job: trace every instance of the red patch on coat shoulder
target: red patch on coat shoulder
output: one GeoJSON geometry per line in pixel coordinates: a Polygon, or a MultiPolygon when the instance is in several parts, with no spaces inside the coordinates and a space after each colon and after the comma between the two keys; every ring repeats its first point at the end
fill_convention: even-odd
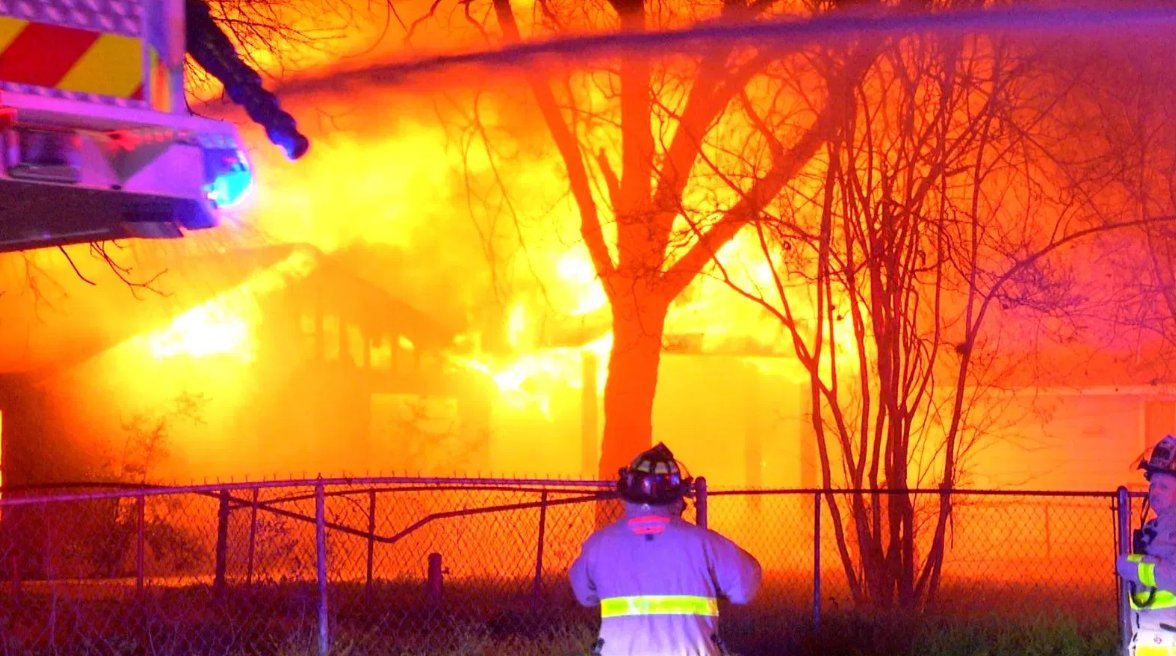
{"type": "Polygon", "coordinates": [[[671,518],[660,515],[643,515],[630,518],[627,523],[630,530],[634,533],[640,535],[645,535],[658,534],[663,533],[671,518]]]}

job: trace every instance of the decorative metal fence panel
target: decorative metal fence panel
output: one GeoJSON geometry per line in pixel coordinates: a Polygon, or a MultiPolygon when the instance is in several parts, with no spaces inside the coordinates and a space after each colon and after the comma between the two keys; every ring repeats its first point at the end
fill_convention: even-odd
{"type": "MultiPolygon", "coordinates": [[[[589,645],[599,619],[574,603],[565,575],[581,544],[597,524],[620,513],[610,484],[592,481],[382,478],[241,483],[187,487],[69,491],[5,491],[0,507],[0,654],[428,654],[472,649],[471,644],[524,644],[560,635],[575,649],[589,645]]],[[[911,546],[916,561],[928,553],[928,532],[944,499],[952,505],[935,605],[950,612],[1008,612],[1011,616],[1044,608],[1080,619],[1115,622],[1116,580],[1112,571],[1119,523],[1115,493],[1008,493],[957,491],[907,494],[923,533],[911,546]]],[[[706,491],[703,485],[688,516],[744,544],[764,565],[765,587],[750,607],[724,607],[724,620],[771,630],[762,619],[788,614],[813,619],[855,606],[844,559],[856,560],[860,551],[846,503],[883,504],[890,492],[787,490],[706,491]]]]}

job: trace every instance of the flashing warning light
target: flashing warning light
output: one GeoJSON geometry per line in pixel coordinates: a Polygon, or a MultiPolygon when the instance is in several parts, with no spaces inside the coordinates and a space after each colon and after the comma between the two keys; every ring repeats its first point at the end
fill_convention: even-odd
{"type": "Polygon", "coordinates": [[[229,207],[239,201],[252,184],[252,176],[247,159],[240,149],[206,149],[204,153],[206,182],[204,189],[208,199],[219,208],[229,207]]]}

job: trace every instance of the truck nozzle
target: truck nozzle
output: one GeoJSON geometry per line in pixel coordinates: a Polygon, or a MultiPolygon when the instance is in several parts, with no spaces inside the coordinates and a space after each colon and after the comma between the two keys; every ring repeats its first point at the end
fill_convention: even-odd
{"type": "Polygon", "coordinates": [[[277,98],[263,86],[260,75],[241,59],[231,41],[211,16],[210,9],[205,0],[186,0],[186,50],[202,68],[222,82],[226,92],[232,101],[243,107],[250,118],[264,128],[270,141],[284,150],[289,159],[299,159],[309,149],[309,140],[298,131],[296,120],[282,109],[277,98]]]}

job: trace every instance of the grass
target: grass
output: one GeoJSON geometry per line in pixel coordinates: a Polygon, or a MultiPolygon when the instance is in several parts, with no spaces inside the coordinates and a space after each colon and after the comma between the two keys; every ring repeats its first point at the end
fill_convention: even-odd
{"type": "MultiPolygon", "coordinates": [[[[914,615],[844,613],[825,618],[818,629],[796,616],[765,617],[753,622],[724,622],[724,629],[732,651],[739,656],[1114,656],[1118,637],[1113,627],[1084,627],[1066,618],[1043,615],[1021,618],[1016,623],[1001,617],[940,619],[914,615]]],[[[390,630],[385,633],[353,632],[340,628],[333,637],[331,656],[586,656],[597,631],[595,623],[558,623],[542,629],[533,625],[508,632],[487,623],[453,622],[442,631],[390,630]]],[[[171,632],[157,630],[149,637],[111,632],[101,638],[38,648],[23,647],[5,638],[0,644],[3,656],[68,656],[86,654],[108,654],[112,656],[193,656],[200,654],[223,656],[318,656],[314,631],[298,630],[285,636],[236,634],[219,626],[170,628],[171,632]],[[192,641],[197,627],[202,638],[192,641]]]]}
{"type": "Polygon", "coordinates": [[[843,612],[824,617],[819,627],[814,627],[807,618],[783,617],[743,624],[726,623],[724,629],[734,651],[744,656],[786,655],[791,656],[1116,656],[1118,637],[1116,627],[1103,624],[1081,624],[1070,618],[1044,612],[1015,618],[999,615],[949,617],[897,612],[843,612]]]}
{"type": "MultiPolygon", "coordinates": [[[[0,593],[0,656],[205,656],[317,656],[317,611],[315,589],[307,584],[275,584],[249,588],[235,587],[218,596],[205,587],[153,590],[142,596],[70,597],[26,593],[17,598],[0,593]]],[[[1097,613],[1061,607],[1027,587],[1018,603],[991,604],[1005,612],[980,615],[973,606],[957,606],[953,613],[922,614],[826,608],[819,626],[813,626],[810,609],[774,595],[751,607],[723,608],[722,635],[737,656],[1114,656],[1117,644],[1113,595],[1108,595],[1097,613]]],[[[333,656],[586,656],[599,626],[593,611],[575,606],[564,585],[551,586],[541,600],[529,596],[526,585],[447,584],[442,606],[429,605],[419,584],[381,584],[366,591],[361,585],[332,585],[329,624],[333,656]]]]}

